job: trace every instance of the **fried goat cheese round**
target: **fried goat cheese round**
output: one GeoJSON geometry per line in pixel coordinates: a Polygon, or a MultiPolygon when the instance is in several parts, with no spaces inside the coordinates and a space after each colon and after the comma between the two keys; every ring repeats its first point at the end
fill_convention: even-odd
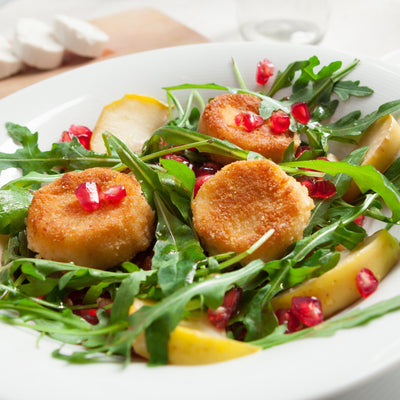
{"type": "Polygon", "coordinates": [[[154,212],[151,208],[142,194],[140,185],[135,177],[105,168],[93,168],[80,172],[69,172],[47,185],[36,191],[28,211],[27,228],[28,247],[42,258],[62,262],[72,262],[78,265],[102,269],[106,269],[131,259],[139,252],[144,251],[151,243],[154,231],[154,212]],[[107,203],[101,204],[100,208],[94,211],[85,211],[74,192],[83,182],[96,182],[102,191],[116,185],[124,185],[127,194],[116,204],[107,203]]]}
{"type": "MultiPolygon", "coordinates": [[[[292,141],[296,150],[300,143],[300,135],[289,130],[281,133],[275,133],[271,128],[268,119],[260,126],[249,132],[244,127],[235,125],[235,116],[242,112],[250,111],[258,114],[261,101],[259,97],[248,94],[223,94],[212,99],[206,106],[199,120],[198,129],[199,132],[222,140],[227,140],[232,143],[243,149],[256,152],[278,163],[282,161],[284,152],[292,141]]],[[[233,161],[223,156],[212,156],[218,161],[226,163],[233,161]]]]}
{"type": "Polygon", "coordinates": [[[264,159],[247,161],[238,161],[225,166],[201,186],[192,204],[193,221],[194,227],[205,249],[212,255],[231,251],[239,253],[247,250],[270,229],[274,229],[273,235],[250,256],[245,258],[245,262],[258,258],[268,261],[282,257],[288,247],[295,241],[303,237],[303,232],[307,224],[314,205],[312,199],[308,196],[307,189],[293,178],[288,175],[274,162],[264,159]]]}

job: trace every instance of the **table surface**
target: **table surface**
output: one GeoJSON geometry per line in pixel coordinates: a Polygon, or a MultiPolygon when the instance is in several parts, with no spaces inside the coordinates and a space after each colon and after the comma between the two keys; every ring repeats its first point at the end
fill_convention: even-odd
{"type": "MultiPolygon", "coordinates": [[[[51,21],[55,14],[66,14],[85,19],[93,19],[132,8],[153,7],[203,35],[211,41],[217,42],[238,41],[242,40],[236,18],[235,0],[111,0],[0,0],[0,34],[11,37],[17,20],[22,17],[37,17],[44,21],[51,21]]],[[[319,45],[352,54],[356,57],[365,57],[389,63],[396,68],[400,61],[400,0],[330,0],[331,13],[327,33],[319,45]]],[[[339,396],[327,398],[329,400],[353,400],[364,399],[397,400],[400,396],[400,370],[386,372],[372,381],[356,387],[339,396]]]]}

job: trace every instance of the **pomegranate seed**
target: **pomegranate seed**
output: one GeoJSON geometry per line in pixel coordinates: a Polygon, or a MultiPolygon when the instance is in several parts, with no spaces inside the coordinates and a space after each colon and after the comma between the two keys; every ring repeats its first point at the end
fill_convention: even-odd
{"type": "Polygon", "coordinates": [[[311,194],[310,197],[321,199],[326,199],[331,197],[335,195],[336,193],[336,187],[331,181],[323,179],[321,180],[316,180],[314,184],[312,196],[311,194]]]}
{"type": "Polygon", "coordinates": [[[62,134],[61,138],[61,142],[68,142],[72,140],[73,136],[73,135],[70,134],[69,131],[63,131],[62,134]]]}
{"type": "Polygon", "coordinates": [[[101,192],[100,188],[98,184],[94,182],[82,182],[75,191],[75,193],[80,203],[85,210],[91,212],[96,210],[100,208],[101,204],[101,192]]]}
{"type": "Polygon", "coordinates": [[[68,131],[65,131],[62,133],[61,142],[67,142],[71,141],[73,137],[77,137],[78,141],[80,142],[82,146],[88,150],[90,150],[90,140],[92,135],[92,131],[88,128],[84,126],[76,125],[71,125],[68,131]]]}
{"type": "Polygon", "coordinates": [[[212,174],[207,174],[209,175],[204,175],[200,176],[197,178],[196,179],[193,193],[193,197],[197,197],[196,196],[201,186],[209,179],[214,175],[212,174]]]}
{"type": "Polygon", "coordinates": [[[211,175],[215,174],[218,170],[220,170],[222,166],[219,164],[215,162],[207,162],[203,164],[195,171],[196,177],[199,177],[205,175],[211,175]]]}
{"type": "Polygon", "coordinates": [[[299,146],[296,151],[295,156],[296,159],[300,157],[305,151],[307,151],[311,150],[310,146],[299,146]]]}
{"type": "Polygon", "coordinates": [[[232,314],[236,312],[240,299],[242,292],[241,288],[233,288],[225,293],[224,299],[222,305],[215,310],[208,308],[208,317],[212,325],[219,329],[224,329],[227,325],[232,314]]]}
{"type": "Polygon", "coordinates": [[[242,127],[248,132],[250,132],[259,127],[264,123],[264,120],[260,115],[250,111],[244,111],[246,112],[241,112],[235,116],[234,120],[237,127],[242,127]]]}
{"type": "Polygon", "coordinates": [[[261,85],[265,85],[273,74],[274,72],[274,65],[268,59],[264,59],[258,63],[256,73],[256,82],[261,85]]]}
{"type": "Polygon", "coordinates": [[[300,102],[292,104],[291,108],[291,112],[294,118],[299,122],[303,124],[307,124],[309,122],[310,118],[310,113],[307,104],[304,102],[300,102]]]}
{"type": "Polygon", "coordinates": [[[277,317],[279,325],[286,324],[288,329],[284,332],[286,333],[290,333],[298,331],[302,329],[303,325],[299,319],[292,313],[290,309],[278,309],[275,313],[277,317]]]}
{"type": "Polygon", "coordinates": [[[125,187],[122,185],[115,185],[103,191],[103,195],[102,197],[104,200],[109,202],[113,204],[117,204],[118,203],[127,195],[125,187]]]}
{"type": "Polygon", "coordinates": [[[193,170],[194,168],[193,164],[186,158],[180,155],[174,153],[170,153],[163,156],[161,157],[164,159],[169,159],[174,160],[178,162],[182,163],[186,165],[191,169],[193,170]]]}
{"type": "Polygon", "coordinates": [[[354,219],[353,222],[359,225],[359,226],[363,226],[365,218],[365,215],[360,215],[360,216],[354,219]]]}
{"type": "Polygon", "coordinates": [[[291,311],[303,324],[309,327],[313,326],[323,321],[323,317],[322,308],[320,301],[315,297],[303,296],[292,297],[292,302],[291,311]]]}
{"type": "Polygon", "coordinates": [[[274,133],[279,134],[284,132],[289,129],[290,123],[290,117],[284,112],[280,110],[276,111],[274,111],[271,115],[269,122],[271,127],[274,133]]]}
{"type": "Polygon", "coordinates": [[[239,303],[242,292],[242,289],[238,288],[232,288],[225,294],[223,302],[223,306],[231,310],[232,310],[232,312],[236,311],[239,303]]]}
{"type": "Polygon", "coordinates": [[[300,183],[307,188],[309,197],[310,196],[311,198],[312,196],[314,185],[314,179],[310,177],[301,177],[299,180],[300,183]]]}
{"type": "Polygon", "coordinates": [[[359,292],[361,296],[365,298],[369,296],[377,289],[379,282],[378,280],[375,276],[372,271],[367,268],[362,268],[358,273],[356,276],[356,284],[358,291],[359,292]]]}
{"type": "Polygon", "coordinates": [[[92,135],[92,131],[88,128],[86,126],[80,125],[71,125],[69,129],[69,132],[75,136],[84,135],[85,135],[90,137],[92,135]]]}
{"type": "Polygon", "coordinates": [[[99,321],[97,317],[97,309],[83,309],[79,310],[75,310],[72,312],[76,315],[80,316],[88,322],[93,325],[99,324],[98,323],[99,321]]]}
{"type": "Polygon", "coordinates": [[[224,329],[228,323],[228,322],[230,318],[230,313],[225,307],[221,306],[214,310],[208,307],[208,318],[212,325],[219,329],[224,329]]]}
{"type": "Polygon", "coordinates": [[[331,197],[336,194],[336,187],[331,181],[318,178],[309,177],[305,177],[300,180],[301,184],[306,187],[308,191],[308,195],[313,198],[322,199],[326,199],[331,197]]]}

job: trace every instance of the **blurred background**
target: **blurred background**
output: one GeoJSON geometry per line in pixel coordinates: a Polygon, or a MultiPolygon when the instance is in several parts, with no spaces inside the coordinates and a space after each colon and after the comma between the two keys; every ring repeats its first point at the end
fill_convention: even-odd
{"type": "MultiPolygon", "coordinates": [[[[17,19],[23,17],[37,17],[45,21],[50,21],[56,13],[60,13],[87,19],[93,19],[124,10],[145,7],[153,7],[205,36],[209,41],[231,41],[244,40],[240,33],[238,18],[244,13],[244,9],[248,7],[248,0],[119,0],[4,0],[0,0],[0,33],[11,37],[17,19]],[[247,6],[240,8],[241,3],[247,6]]],[[[366,56],[379,59],[397,51],[400,47],[400,0],[312,0],[305,3],[312,3],[311,10],[329,7],[329,18],[326,22],[326,32],[319,44],[337,50],[351,53],[358,56],[366,56]]],[[[261,3],[268,3],[269,10],[276,6],[281,7],[286,2],[273,2],[256,0],[261,3]]],[[[295,0],[301,9],[302,0],[295,0]]]]}

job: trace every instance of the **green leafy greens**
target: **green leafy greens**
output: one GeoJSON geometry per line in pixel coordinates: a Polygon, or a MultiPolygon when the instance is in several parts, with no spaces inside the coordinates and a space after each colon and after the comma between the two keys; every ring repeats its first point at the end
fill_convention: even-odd
{"type": "Polygon", "coordinates": [[[315,158],[327,155],[331,141],[357,143],[365,129],[381,117],[400,109],[400,100],[389,101],[364,117],[359,110],[352,111],[333,122],[338,105],[354,97],[370,96],[374,90],[349,77],[360,61],[356,60],[344,67],[339,60],[321,67],[319,59],[314,55],[307,60],[294,61],[277,74],[273,83],[261,92],[248,89],[235,60],[233,66],[238,82],[238,88],[211,83],[170,86],[165,88],[171,115],[170,122],[158,129],[146,143],[141,154],[134,153],[121,140],[107,132],[102,134],[107,152],[102,155],[86,149],[75,139],[65,143],[54,143],[50,150],[42,151],[38,145],[38,133],[31,133],[28,128],[12,123],[5,124],[9,135],[20,147],[13,153],[0,153],[0,171],[10,168],[20,169],[23,175],[0,188],[0,233],[10,235],[0,271],[0,320],[36,330],[63,343],[80,344],[81,350],[72,352],[64,348],[56,351],[53,356],[73,362],[130,361],[132,343],[141,333],[145,334],[151,365],[162,365],[168,363],[168,341],[171,333],[183,319],[221,306],[225,295],[231,288],[240,288],[242,295],[237,313],[233,315],[227,327],[229,336],[266,348],[302,338],[331,335],[338,330],[361,325],[384,314],[398,310],[400,305],[399,297],[357,310],[289,335],[284,333],[286,327],[279,326],[270,302],[279,293],[334,268],[340,259],[339,245],[352,250],[366,238],[367,232],[352,221],[363,215],[385,222],[388,228],[400,222],[400,161],[396,160],[384,175],[371,166],[361,165],[367,148],[356,149],[341,161],[333,162],[315,158]],[[260,115],[267,120],[275,110],[282,110],[291,116],[291,129],[302,133],[309,149],[296,159],[293,144],[287,148],[281,168],[289,175],[330,180],[335,185],[336,195],[325,199],[317,199],[302,239],[293,243],[281,259],[267,262],[258,259],[244,265],[240,263],[272,236],[273,230],[267,232],[246,251],[240,254],[228,253],[210,256],[204,251],[192,225],[191,204],[196,177],[192,169],[182,163],[163,157],[171,153],[183,154],[193,165],[202,165],[213,154],[236,160],[252,160],[264,157],[259,154],[239,147],[228,141],[215,138],[196,132],[199,119],[206,102],[201,95],[203,89],[214,92],[247,93],[261,98],[260,115]],[[139,257],[105,271],[72,264],[38,259],[26,247],[25,222],[34,191],[69,171],[102,166],[133,174],[140,183],[143,194],[158,216],[151,250],[143,255],[151,259],[151,265],[144,268],[139,257]],[[306,102],[311,112],[311,121],[301,125],[289,112],[295,102],[306,102]],[[363,193],[355,204],[348,204],[342,198],[353,179],[363,193]],[[130,314],[135,297],[151,303],[130,314]],[[184,106],[178,99],[175,91],[190,91],[184,106]],[[91,325],[84,317],[88,315],[97,320],[91,325]],[[391,215],[383,211],[383,207],[389,208],[391,215]]]}

